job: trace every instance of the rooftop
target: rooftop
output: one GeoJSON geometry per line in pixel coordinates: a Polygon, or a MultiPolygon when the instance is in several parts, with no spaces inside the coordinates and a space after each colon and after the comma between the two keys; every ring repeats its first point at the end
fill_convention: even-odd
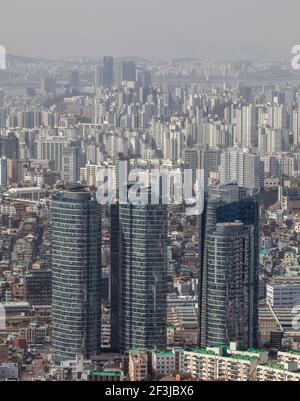
{"type": "Polygon", "coordinates": [[[154,353],[158,356],[172,356],[173,354],[173,352],[171,351],[157,351],[154,353]]]}
{"type": "Polygon", "coordinates": [[[246,352],[257,353],[264,353],[268,352],[267,350],[263,350],[251,348],[247,350],[246,351],[246,352]]]}
{"type": "Polygon", "coordinates": [[[194,349],[190,352],[196,353],[210,355],[216,355],[214,351],[210,350],[203,349],[197,348],[198,349],[194,349]]]}
{"type": "Polygon", "coordinates": [[[121,370],[117,371],[118,370],[114,371],[90,371],[89,374],[91,376],[96,377],[119,377],[123,376],[123,372],[121,370]]]}
{"type": "Polygon", "coordinates": [[[269,367],[273,369],[282,370],[284,370],[284,365],[279,363],[275,361],[269,361],[264,364],[260,365],[261,366],[269,367]]]}

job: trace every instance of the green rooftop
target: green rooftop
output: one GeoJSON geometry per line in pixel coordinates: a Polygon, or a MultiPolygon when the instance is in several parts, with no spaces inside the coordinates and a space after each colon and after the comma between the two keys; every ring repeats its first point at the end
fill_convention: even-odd
{"type": "Polygon", "coordinates": [[[270,361],[262,365],[259,366],[264,366],[269,367],[273,369],[282,370],[284,370],[284,365],[274,361],[270,361]]]}
{"type": "Polygon", "coordinates": [[[155,351],[155,354],[159,356],[172,356],[173,354],[173,352],[171,351],[155,351]]]}
{"type": "Polygon", "coordinates": [[[252,348],[248,348],[250,349],[246,350],[246,352],[257,353],[265,353],[269,351],[256,349],[252,348]]]}
{"type": "Polygon", "coordinates": [[[290,353],[295,355],[299,355],[300,357],[300,350],[292,349],[290,349],[286,351],[280,351],[283,352],[290,353]]]}
{"type": "Polygon", "coordinates": [[[123,376],[123,372],[121,370],[119,371],[90,371],[89,374],[90,376],[95,377],[119,377],[123,376]]]}
{"type": "Polygon", "coordinates": [[[203,349],[197,348],[198,349],[193,349],[191,352],[202,354],[211,355],[216,355],[214,351],[210,350],[203,349]]]}
{"type": "Polygon", "coordinates": [[[230,354],[225,356],[227,357],[240,360],[245,360],[250,361],[255,360],[256,362],[257,358],[256,357],[247,355],[237,354],[230,354]]]}

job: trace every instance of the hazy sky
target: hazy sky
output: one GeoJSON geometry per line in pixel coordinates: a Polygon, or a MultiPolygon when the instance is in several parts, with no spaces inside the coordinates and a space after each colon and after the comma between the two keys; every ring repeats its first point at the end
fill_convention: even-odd
{"type": "Polygon", "coordinates": [[[1,0],[0,9],[0,43],[7,47],[7,53],[20,55],[57,57],[64,56],[91,56],[112,55],[116,56],[167,57],[207,57],[211,59],[248,57],[255,58],[289,58],[293,44],[300,44],[300,0],[138,0],[1,0]]]}

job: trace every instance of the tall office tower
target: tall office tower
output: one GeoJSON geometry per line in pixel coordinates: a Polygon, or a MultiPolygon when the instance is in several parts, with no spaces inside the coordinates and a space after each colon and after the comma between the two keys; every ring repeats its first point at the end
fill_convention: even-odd
{"type": "Polygon", "coordinates": [[[152,76],[151,71],[146,70],[142,70],[140,68],[137,72],[137,79],[140,86],[146,88],[151,86],[152,82],[152,76]]]}
{"type": "Polygon", "coordinates": [[[23,113],[23,119],[24,123],[23,128],[25,128],[29,129],[34,128],[35,124],[35,113],[32,111],[28,111],[23,113]]]}
{"type": "Polygon", "coordinates": [[[119,68],[120,68],[119,79],[120,83],[122,83],[124,81],[136,81],[136,64],[132,61],[128,61],[126,62],[121,62],[119,68]]]}
{"type": "Polygon", "coordinates": [[[103,67],[100,65],[96,65],[95,68],[95,88],[97,89],[103,86],[103,67]]]}
{"type": "Polygon", "coordinates": [[[254,230],[253,226],[247,226],[240,222],[218,223],[215,229],[208,233],[207,238],[207,321],[206,320],[207,328],[206,340],[208,346],[219,344],[227,344],[232,341],[236,341],[245,346],[252,345],[252,339],[248,337],[251,329],[251,322],[249,318],[251,305],[249,301],[250,296],[252,272],[250,271],[253,267],[252,260],[253,256],[254,230]]]}
{"type": "Polygon", "coordinates": [[[193,170],[192,171],[192,181],[194,185],[196,183],[197,175],[197,169],[200,169],[200,163],[199,150],[195,148],[186,148],[184,152],[184,156],[185,168],[193,170]]]}
{"type": "Polygon", "coordinates": [[[55,95],[56,91],[56,81],[55,77],[43,77],[41,81],[41,90],[43,95],[49,95],[47,94],[54,95],[55,95]]]}
{"type": "Polygon", "coordinates": [[[221,158],[221,150],[219,149],[209,149],[205,146],[203,147],[195,147],[200,150],[199,151],[200,168],[204,170],[204,185],[208,185],[210,174],[214,172],[217,172],[220,164],[221,158]]]}
{"type": "Polygon", "coordinates": [[[82,158],[81,149],[78,145],[74,143],[63,149],[62,164],[62,179],[67,183],[78,183],[80,176],[80,169],[82,165],[82,158]]]}
{"type": "Polygon", "coordinates": [[[8,135],[0,137],[0,142],[1,156],[8,158],[6,159],[17,160],[19,159],[19,140],[15,133],[11,132],[8,135]]]}
{"type": "Polygon", "coordinates": [[[3,156],[0,160],[0,187],[6,187],[7,185],[8,172],[7,169],[7,159],[4,157],[3,156]]]}
{"type": "Polygon", "coordinates": [[[166,339],[167,307],[166,299],[167,295],[167,234],[168,216],[167,205],[157,204],[151,204],[149,188],[141,188],[141,195],[150,197],[147,205],[137,204],[120,204],[119,211],[120,236],[121,300],[120,304],[121,326],[120,330],[121,350],[126,351],[135,347],[164,349],[167,343],[166,339]]]}
{"type": "Polygon", "coordinates": [[[248,86],[239,86],[238,91],[239,92],[239,96],[243,98],[246,103],[248,104],[252,103],[252,98],[253,100],[252,93],[252,88],[248,86]]]}
{"type": "Polygon", "coordinates": [[[101,343],[101,295],[100,291],[101,279],[101,208],[94,196],[83,189],[75,189],[61,192],[54,195],[51,210],[52,249],[52,335],[53,359],[58,365],[62,360],[74,359],[78,353],[87,358],[100,353],[101,343]]]}
{"type": "MultiPolygon", "coordinates": [[[[199,253],[200,257],[199,266],[199,346],[206,347],[209,343],[209,335],[212,329],[209,325],[213,317],[209,308],[209,303],[212,299],[210,289],[214,282],[223,278],[219,275],[211,275],[211,263],[213,263],[212,253],[208,254],[208,240],[211,233],[216,231],[216,225],[219,223],[229,223],[239,220],[246,226],[251,227],[252,233],[252,249],[251,258],[246,260],[245,269],[245,282],[248,281],[247,298],[245,301],[248,305],[247,323],[247,335],[248,341],[242,345],[250,347],[258,344],[258,299],[259,293],[258,289],[259,277],[259,206],[257,196],[250,197],[244,188],[240,188],[237,184],[225,184],[214,188],[210,188],[206,196],[204,212],[200,217],[199,242],[199,253]]],[[[233,268],[234,260],[228,259],[228,269],[233,268]]],[[[217,263],[216,257],[214,262],[217,263]]],[[[222,284],[220,281],[220,289],[222,284]]]]}
{"type": "Polygon", "coordinates": [[[0,108],[4,107],[4,103],[5,95],[2,89],[0,89],[0,108]]]}
{"type": "Polygon", "coordinates": [[[111,223],[110,227],[111,249],[111,261],[110,284],[110,301],[111,319],[110,342],[111,349],[116,352],[120,351],[120,305],[121,280],[120,257],[120,234],[119,211],[119,203],[110,205],[111,223]]]}
{"type": "Polygon", "coordinates": [[[78,70],[73,70],[75,71],[70,71],[69,76],[69,83],[72,88],[79,88],[80,82],[80,75],[78,70]]]}
{"type": "Polygon", "coordinates": [[[125,176],[128,177],[130,170],[130,160],[124,156],[124,154],[119,153],[115,158],[116,195],[116,203],[110,205],[111,223],[111,261],[110,284],[110,297],[111,319],[111,350],[119,351],[121,346],[120,341],[120,309],[121,273],[120,257],[121,253],[120,232],[119,206],[120,196],[120,178],[122,187],[126,184],[122,181],[125,176]],[[120,164],[120,162],[126,163],[125,172],[123,169],[125,164],[120,164]]]}
{"type": "Polygon", "coordinates": [[[103,59],[103,87],[106,89],[110,89],[113,85],[113,75],[114,65],[114,61],[113,57],[105,56],[103,59]]]}

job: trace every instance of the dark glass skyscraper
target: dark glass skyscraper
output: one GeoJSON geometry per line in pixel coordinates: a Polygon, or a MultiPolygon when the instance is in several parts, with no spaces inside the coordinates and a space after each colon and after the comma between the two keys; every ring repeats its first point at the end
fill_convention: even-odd
{"type": "Polygon", "coordinates": [[[101,346],[101,301],[100,296],[101,272],[100,268],[101,262],[101,208],[92,194],[82,189],[75,189],[58,193],[54,196],[51,211],[52,253],[52,336],[53,358],[56,363],[69,359],[74,359],[77,354],[83,354],[87,359],[95,354],[99,354],[101,346]]]}
{"type": "Polygon", "coordinates": [[[165,349],[166,345],[167,305],[167,235],[168,215],[167,206],[160,204],[133,205],[129,203],[119,205],[120,253],[120,331],[121,351],[127,351],[134,347],[165,349]]]}
{"type": "Polygon", "coordinates": [[[120,231],[121,228],[120,223],[119,212],[120,192],[119,190],[120,180],[123,187],[124,183],[124,176],[127,177],[130,171],[130,160],[120,153],[115,158],[115,162],[116,170],[115,168],[116,182],[116,204],[110,205],[111,223],[111,228],[110,232],[111,236],[111,263],[110,286],[111,325],[111,348],[115,351],[119,351],[121,346],[120,341],[120,309],[121,277],[121,262],[120,258],[121,254],[120,231]],[[126,171],[123,171],[124,167],[126,171]]]}
{"type": "Polygon", "coordinates": [[[110,232],[111,240],[111,261],[110,284],[110,297],[111,319],[111,350],[118,352],[120,349],[120,293],[121,289],[120,287],[121,283],[120,258],[120,235],[119,212],[119,203],[110,205],[111,221],[111,228],[110,232]]]}
{"type": "Polygon", "coordinates": [[[103,84],[104,88],[109,89],[113,86],[113,79],[114,65],[114,61],[113,57],[105,56],[103,59],[103,84]]]}
{"type": "MultiPolygon", "coordinates": [[[[208,238],[215,233],[217,223],[222,223],[240,221],[245,225],[252,228],[252,256],[247,260],[244,272],[247,276],[247,300],[248,342],[244,346],[250,346],[257,345],[258,339],[258,301],[259,269],[259,206],[257,197],[251,197],[247,196],[246,190],[237,186],[237,184],[225,184],[215,188],[210,188],[206,198],[204,211],[200,219],[200,228],[199,241],[200,249],[199,253],[200,257],[199,282],[199,346],[206,347],[209,343],[208,333],[212,331],[210,325],[211,320],[208,318],[210,305],[208,303],[211,280],[216,280],[216,278],[208,273],[208,238]]],[[[228,259],[228,269],[232,268],[228,259]]],[[[235,340],[228,336],[228,341],[235,340]]]]}
{"type": "Polygon", "coordinates": [[[124,81],[136,81],[136,64],[132,61],[128,61],[126,62],[122,62],[120,65],[120,83],[122,83],[124,81]]]}
{"type": "Polygon", "coordinates": [[[249,336],[251,332],[251,323],[249,317],[251,313],[250,308],[251,274],[254,240],[253,236],[254,232],[253,226],[247,226],[240,222],[218,223],[215,230],[211,232],[207,235],[207,331],[207,345],[211,346],[215,344],[227,344],[231,341],[235,341],[246,347],[252,345],[249,336]]]}

